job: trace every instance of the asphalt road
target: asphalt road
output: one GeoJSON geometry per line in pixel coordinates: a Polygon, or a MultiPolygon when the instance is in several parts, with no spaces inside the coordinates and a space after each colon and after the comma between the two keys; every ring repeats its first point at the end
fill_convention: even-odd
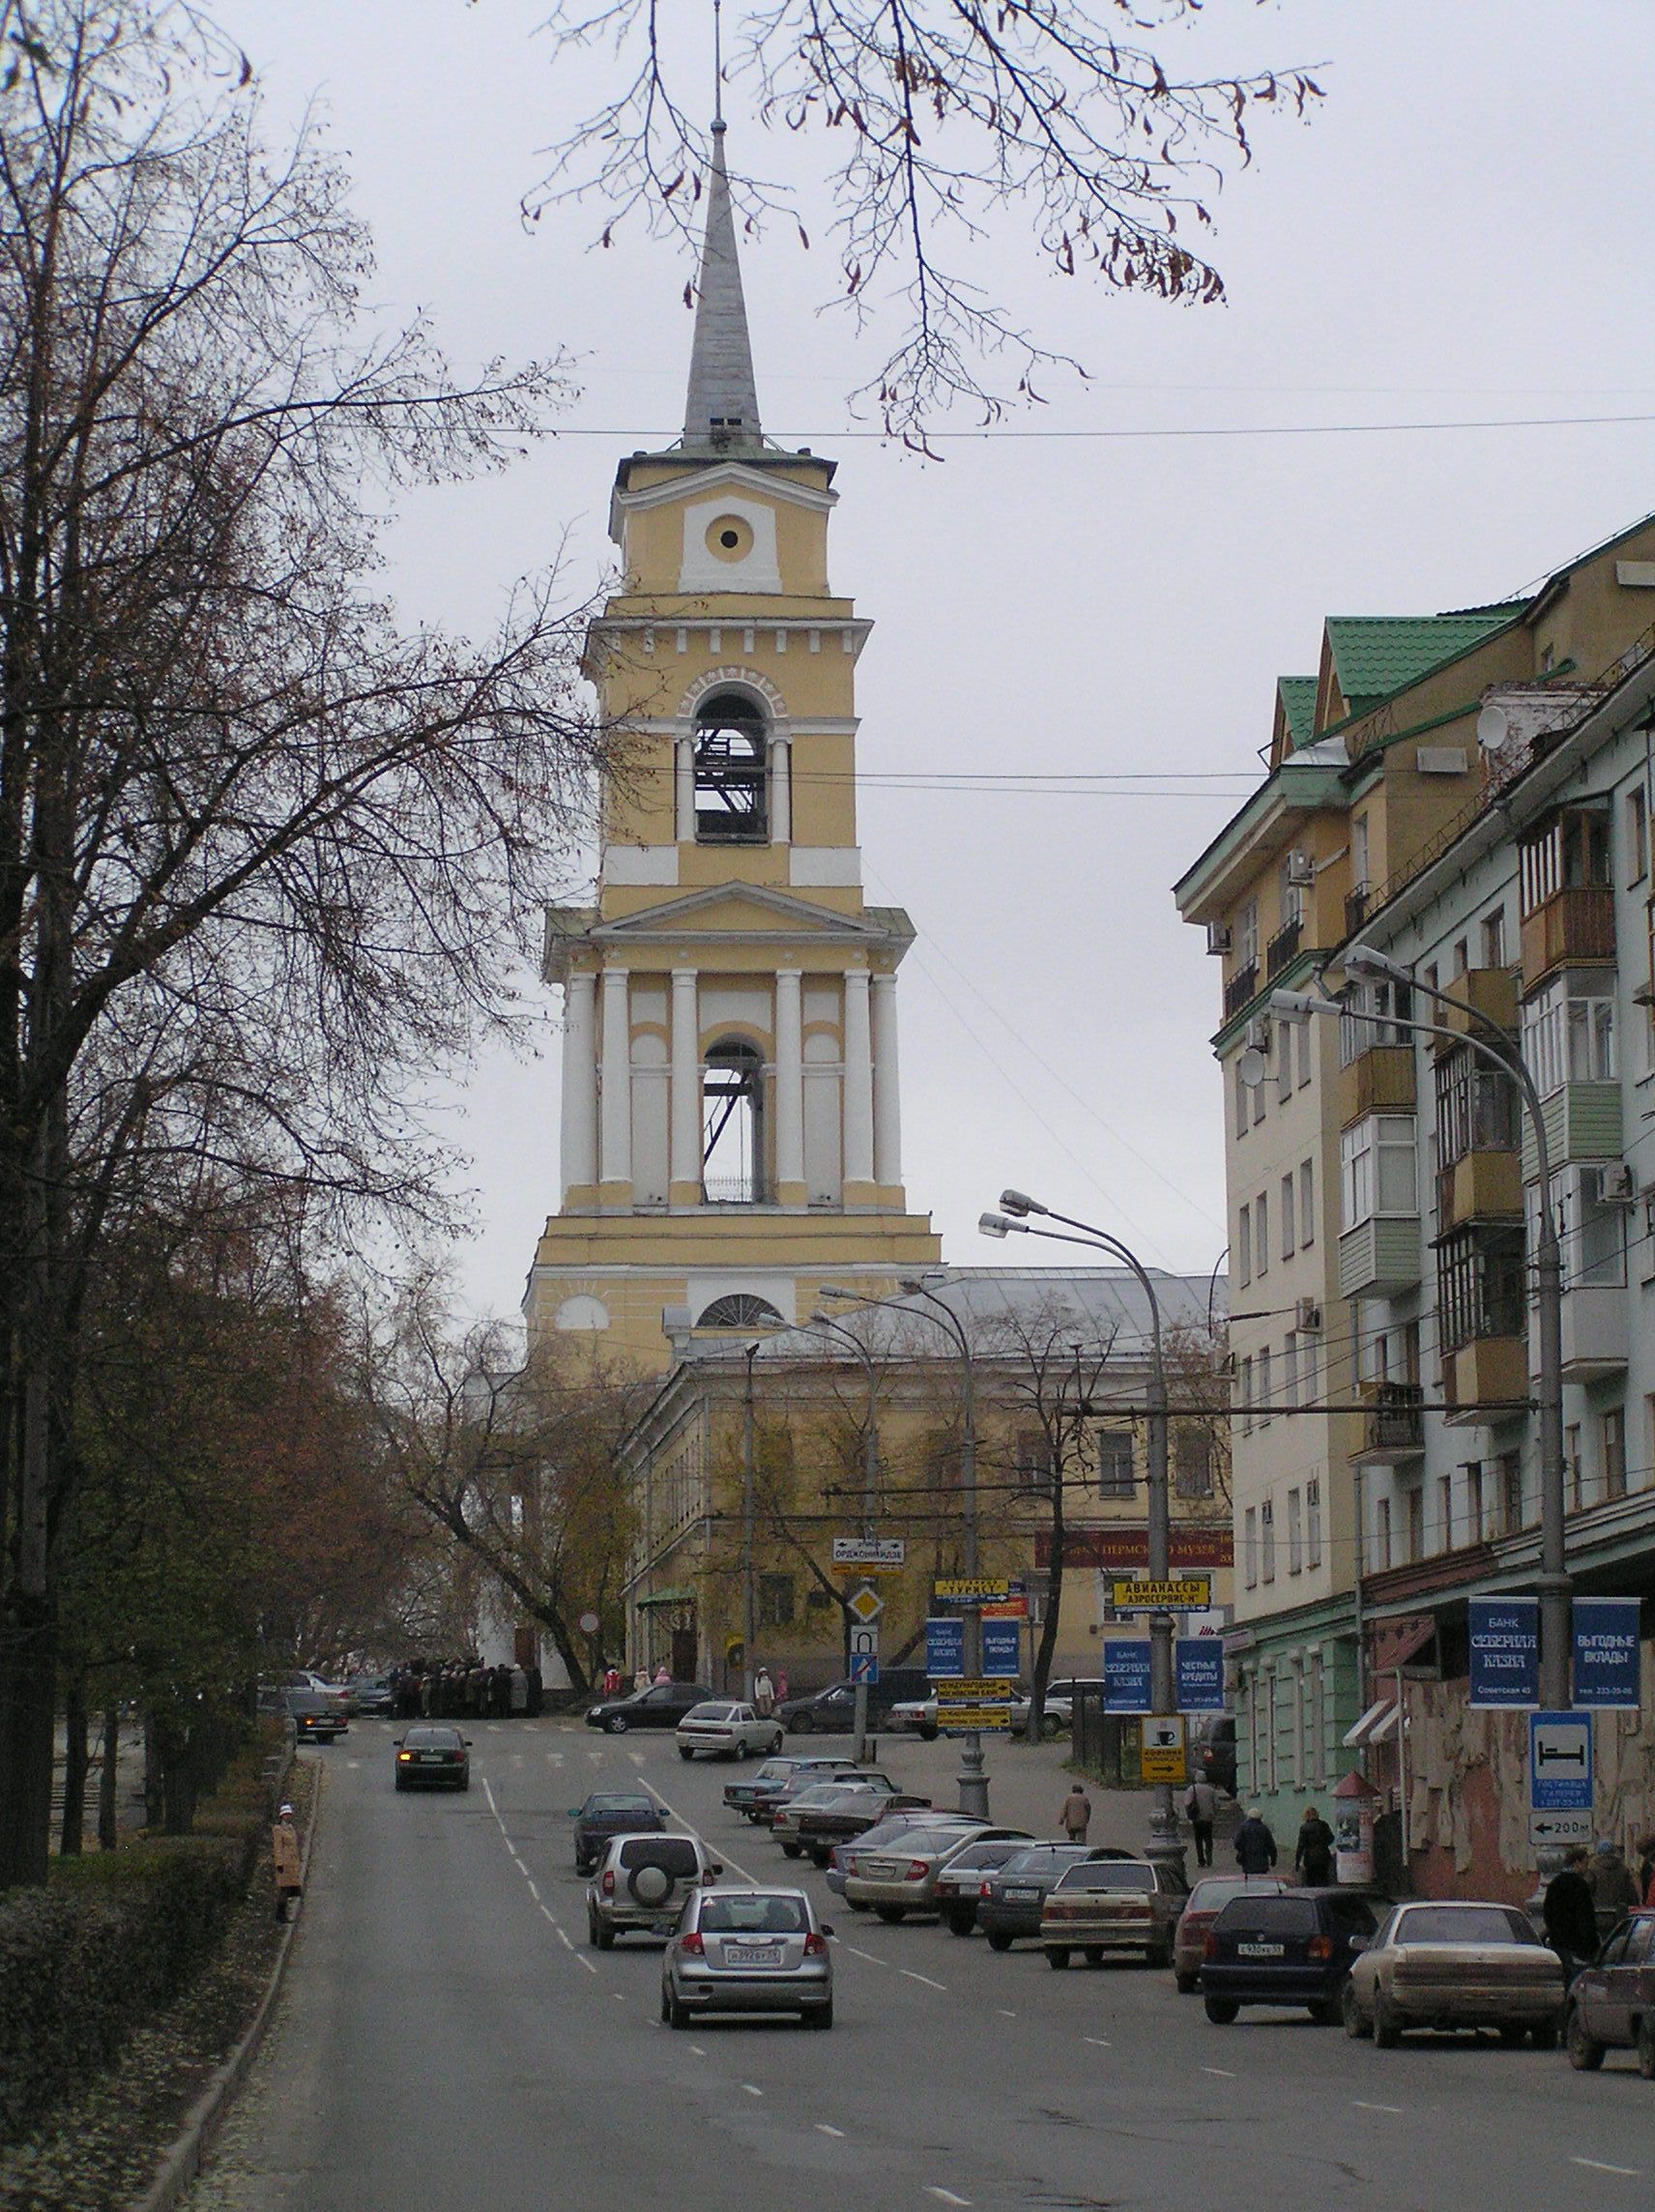
{"type": "MultiPolygon", "coordinates": [[[[594,1785],[641,1781],[718,1848],[732,1878],[799,1879],[767,1836],[722,1812],[723,1765],[678,1761],[670,1738],[609,1738],[549,1721],[477,1726],[473,1790],[463,1796],[393,1793],[390,1725],[360,1721],[342,1744],[305,1752],[328,1770],[310,1881],[277,2021],[189,2212],[799,2212],[805,2207],[1126,2208],[1208,2212],[1217,2204],[1388,2212],[1589,2212],[1648,2205],[1655,2177],[1655,2090],[1615,2055],[1598,2077],[1577,2077],[1560,2054],[1502,2052],[1492,2040],[1416,2038],[1387,2053],[1289,2014],[1251,2014],[1221,2030],[1163,1974],[1130,1965],[1055,1974],[1026,1946],[1001,1956],[925,1922],[890,1927],[834,1905],[837,2025],[825,2037],[786,2024],[658,2024],[659,1945],[634,1936],[604,1955],[585,1945],[584,1883],[573,1877],[566,1813],[594,1785]]],[[[996,1817],[1050,1832],[1061,1793],[1060,1750],[1003,1746],[993,1755],[996,1817]]],[[[942,1802],[951,1801],[951,1746],[886,1745],[886,1763],[942,1802]]],[[[1143,1798],[1099,1799],[1091,1840],[1137,1842],[1147,1819],[1143,1798]]]]}

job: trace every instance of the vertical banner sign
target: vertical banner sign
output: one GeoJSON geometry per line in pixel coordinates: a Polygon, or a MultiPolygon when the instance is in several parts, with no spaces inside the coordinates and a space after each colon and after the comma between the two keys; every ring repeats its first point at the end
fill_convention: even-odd
{"type": "Polygon", "coordinates": [[[931,1616],[926,1621],[927,1673],[932,1681],[964,1677],[965,1622],[956,1616],[931,1616]]]}
{"type": "Polygon", "coordinates": [[[1637,1598],[1575,1598],[1573,1608],[1574,1701],[1577,1707],[1637,1710],[1640,1704],[1640,1603],[1637,1598]]]}
{"type": "Polygon", "coordinates": [[[1222,1642],[1218,1637],[1176,1639],[1175,1650],[1177,1709],[1182,1713],[1224,1711],[1224,1657],[1222,1642]]]}
{"type": "Polygon", "coordinates": [[[1018,1620],[984,1620],[981,1625],[982,1674],[986,1677],[1016,1677],[1021,1667],[1021,1628],[1018,1620]]]}
{"type": "Polygon", "coordinates": [[[1482,1708],[1531,1709],[1539,1705],[1539,1602],[1536,1597],[1474,1598],[1468,1599],[1469,1659],[1469,1705],[1482,1708]]]}
{"type": "Polygon", "coordinates": [[[1116,1714],[1146,1714],[1150,1710],[1150,1646],[1147,1638],[1105,1639],[1102,1645],[1103,1690],[1103,1711],[1116,1714]]]}

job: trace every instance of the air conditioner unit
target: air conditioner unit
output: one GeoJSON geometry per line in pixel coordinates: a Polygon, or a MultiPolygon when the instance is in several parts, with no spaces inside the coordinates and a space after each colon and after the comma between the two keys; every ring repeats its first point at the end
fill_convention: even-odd
{"type": "Polygon", "coordinates": [[[1631,1206],[1637,1199],[1637,1181],[1635,1170],[1626,1162],[1605,1164],[1597,1170],[1595,1195],[1599,1205],[1631,1206]]]}
{"type": "Polygon", "coordinates": [[[1322,1314],[1319,1303],[1312,1297],[1301,1297],[1296,1301],[1295,1318],[1296,1330],[1301,1334],[1320,1334],[1322,1328],[1322,1314]]]}
{"type": "Polygon", "coordinates": [[[1295,850],[1289,853],[1286,859],[1286,881],[1290,886],[1303,888],[1313,887],[1316,879],[1316,865],[1314,858],[1310,853],[1300,850],[1295,850]]]}
{"type": "Polygon", "coordinates": [[[1206,950],[1209,955],[1221,955],[1231,951],[1233,943],[1231,928],[1224,923],[1209,922],[1206,926],[1206,950]]]}
{"type": "Polygon", "coordinates": [[[1270,1022],[1267,1016],[1255,1016],[1247,1025],[1246,1045],[1267,1054],[1270,1047],[1270,1022]]]}

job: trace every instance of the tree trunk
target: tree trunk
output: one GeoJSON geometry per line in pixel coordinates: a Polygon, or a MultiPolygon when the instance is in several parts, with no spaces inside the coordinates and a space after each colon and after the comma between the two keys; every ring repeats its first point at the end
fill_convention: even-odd
{"type": "Polygon", "coordinates": [[[88,1749],[88,1716],[86,1704],[84,1672],[77,1669],[72,1674],[67,1686],[65,1703],[65,1729],[66,1736],[64,1800],[59,1848],[62,1857],[80,1855],[83,1848],[84,1807],[89,1761],[88,1749]]]}
{"type": "Polygon", "coordinates": [[[1043,1729],[1045,1693],[1050,1678],[1060,1623],[1062,1588],[1065,1519],[1060,1476],[1055,1480],[1045,1615],[1033,1666],[1032,1686],[1027,1732],[1030,1742],[1039,1742],[1043,1729]]]}
{"type": "Polygon", "coordinates": [[[100,1848],[105,1851],[115,1850],[118,1840],[118,1782],[120,1709],[118,1703],[107,1705],[102,1717],[102,1762],[100,1777],[98,1829],[100,1848]]]}

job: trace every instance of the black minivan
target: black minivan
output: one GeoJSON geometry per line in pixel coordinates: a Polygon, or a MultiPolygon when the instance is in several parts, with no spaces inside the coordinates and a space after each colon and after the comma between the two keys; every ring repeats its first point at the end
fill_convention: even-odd
{"type": "Polygon", "coordinates": [[[1375,1932],[1385,1901],[1349,1890],[1310,1889],[1238,1896],[1223,1907],[1206,1936],[1200,1976],[1207,2020],[1223,2026],[1234,2022],[1242,2005],[1306,2006],[1317,2024],[1331,2025],[1339,2021],[1341,1995],[1357,1945],[1365,1944],[1375,1932]]]}
{"type": "MultiPolygon", "coordinates": [[[[775,1717],[789,1733],[848,1733],[855,1724],[856,1685],[842,1680],[811,1695],[791,1698],[775,1707],[775,1717]]],[[[924,1669],[899,1667],[882,1671],[879,1681],[868,1686],[868,1713],[871,1720],[884,1720],[894,1704],[929,1695],[929,1678],[924,1669]]]]}

